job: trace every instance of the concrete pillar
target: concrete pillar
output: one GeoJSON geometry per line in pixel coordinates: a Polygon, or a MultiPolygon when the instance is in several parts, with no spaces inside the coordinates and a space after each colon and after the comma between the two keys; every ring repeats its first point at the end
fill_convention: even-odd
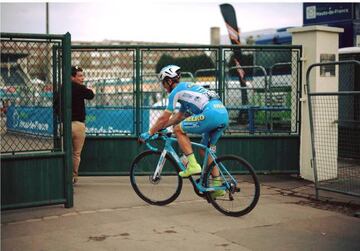
{"type": "Polygon", "coordinates": [[[211,45],[220,45],[220,28],[218,27],[211,27],[211,45]]]}
{"type": "MultiPolygon", "coordinates": [[[[302,45],[303,50],[302,67],[302,81],[301,118],[300,159],[300,175],[305,179],[314,181],[314,172],[311,165],[312,151],[309,116],[307,95],[304,90],[306,89],[306,73],[309,66],[315,63],[324,62],[329,59],[332,61],[338,61],[339,33],[343,32],[343,28],[339,28],[324,26],[305,26],[307,27],[291,28],[287,30],[292,34],[292,45],[302,45]]],[[[319,114],[324,112],[324,107],[320,109],[313,108],[314,134],[317,139],[325,139],[331,136],[331,144],[326,144],[326,153],[332,152],[330,159],[328,154],[325,156],[321,156],[321,151],[316,151],[317,155],[317,160],[318,180],[336,178],[337,174],[337,139],[337,124],[332,123],[338,118],[338,113],[337,104],[332,104],[331,114],[319,114]]],[[[311,92],[338,92],[338,67],[336,67],[335,75],[330,73],[320,74],[320,67],[316,67],[311,70],[310,79],[310,84],[311,92]]],[[[319,150],[320,145],[315,145],[315,149],[319,150]]],[[[333,102],[337,102],[336,98],[333,102]]]]}

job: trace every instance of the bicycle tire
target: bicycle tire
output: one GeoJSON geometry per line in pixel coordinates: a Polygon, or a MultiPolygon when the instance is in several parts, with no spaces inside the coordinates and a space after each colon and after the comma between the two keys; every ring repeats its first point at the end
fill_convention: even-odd
{"type": "Polygon", "coordinates": [[[166,205],[174,201],[180,194],[183,182],[181,177],[178,174],[179,170],[178,166],[168,153],[166,156],[166,160],[163,168],[161,177],[155,181],[151,178],[156,168],[161,152],[148,150],[141,153],[132,161],[130,172],[130,181],[133,188],[137,195],[146,202],[153,205],[160,205],[158,206],[166,205]],[[147,180],[148,184],[145,184],[147,180]]]}
{"type": "MultiPolygon", "coordinates": [[[[236,155],[227,155],[216,158],[216,161],[210,164],[205,174],[205,187],[211,187],[212,178],[211,172],[215,166],[215,162],[224,165],[231,175],[236,178],[237,184],[232,186],[232,188],[226,190],[225,196],[217,197],[212,196],[212,192],[207,192],[208,201],[219,211],[225,215],[237,217],[245,215],[255,208],[260,196],[260,184],[253,168],[247,161],[236,155]]],[[[231,180],[229,175],[222,169],[223,174],[227,181],[231,180]]]]}

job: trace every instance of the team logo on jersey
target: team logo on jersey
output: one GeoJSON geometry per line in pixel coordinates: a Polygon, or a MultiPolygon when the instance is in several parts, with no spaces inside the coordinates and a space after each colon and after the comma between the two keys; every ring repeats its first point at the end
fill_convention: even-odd
{"type": "Polygon", "coordinates": [[[184,98],[188,98],[190,99],[194,96],[188,93],[183,93],[182,96],[184,98]]]}
{"type": "Polygon", "coordinates": [[[192,122],[183,122],[182,125],[182,127],[187,129],[192,128],[199,128],[200,126],[200,125],[197,121],[196,123],[192,122]]]}
{"type": "Polygon", "coordinates": [[[225,108],[223,104],[214,104],[213,107],[217,109],[225,108]]]}
{"type": "Polygon", "coordinates": [[[205,116],[204,115],[200,115],[198,116],[192,116],[185,119],[186,122],[196,122],[201,121],[205,119],[205,116]]]}

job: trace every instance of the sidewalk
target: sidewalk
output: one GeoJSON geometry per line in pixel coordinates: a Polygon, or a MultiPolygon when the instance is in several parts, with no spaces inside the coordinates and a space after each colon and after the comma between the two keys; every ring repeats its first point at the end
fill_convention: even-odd
{"type": "Polygon", "coordinates": [[[286,176],[261,176],[261,196],[257,207],[249,214],[239,218],[228,217],[221,214],[205,201],[195,195],[189,182],[185,181],[182,193],[176,201],[167,206],[161,207],[148,205],[139,198],[132,189],[128,177],[82,177],[75,188],[74,201],[74,208],[66,209],[62,206],[54,206],[13,210],[2,212],[1,239],[1,250],[65,250],[97,250],[244,250],[360,250],[360,218],[350,216],[360,209],[359,199],[324,192],[320,193],[323,202],[313,201],[314,189],[311,183],[286,176]]]}
{"type": "Polygon", "coordinates": [[[299,203],[322,209],[334,211],[350,216],[354,216],[359,217],[360,209],[360,197],[349,196],[337,193],[330,192],[322,190],[319,191],[319,200],[316,200],[315,191],[315,186],[313,182],[307,181],[299,178],[295,176],[283,175],[265,175],[260,177],[260,181],[262,185],[274,190],[285,196],[295,197],[303,200],[299,201],[299,203]]]}

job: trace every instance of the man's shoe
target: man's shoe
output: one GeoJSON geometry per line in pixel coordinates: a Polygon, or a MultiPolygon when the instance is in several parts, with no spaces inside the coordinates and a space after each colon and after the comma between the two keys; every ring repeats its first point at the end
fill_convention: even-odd
{"type": "Polygon", "coordinates": [[[73,177],[72,182],[74,186],[78,181],[78,177],[73,177]]]}
{"type": "MultiPolygon", "coordinates": [[[[223,196],[227,193],[223,190],[217,190],[213,192],[211,192],[211,196],[213,199],[217,199],[215,198],[223,196]]],[[[222,184],[221,177],[216,177],[215,179],[214,177],[213,183],[213,187],[217,187],[222,186],[222,184]]]]}
{"type": "Polygon", "coordinates": [[[197,163],[194,165],[192,165],[189,163],[186,170],[184,171],[179,172],[179,176],[183,178],[184,178],[188,177],[192,175],[201,173],[201,166],[197,163]]]}

